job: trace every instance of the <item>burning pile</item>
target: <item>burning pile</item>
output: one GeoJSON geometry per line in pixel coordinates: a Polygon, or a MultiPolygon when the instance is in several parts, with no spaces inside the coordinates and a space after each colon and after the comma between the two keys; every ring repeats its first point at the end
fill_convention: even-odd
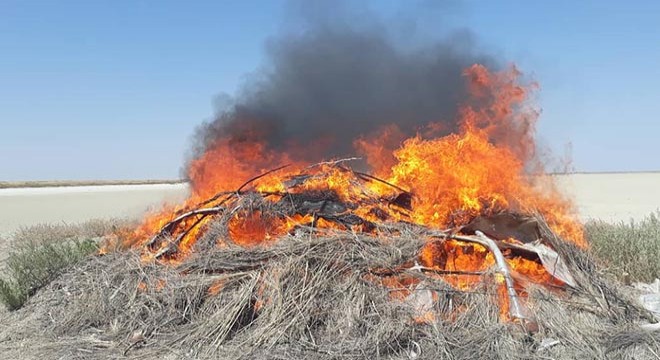
{"type": "Polygon", "coordinates": [[[581,226],[574,216],[572,204],[553,188],[551,178],[545,176],[535,157],[534,132],[535,111],[524,106],[527,89],[518,84],[516,69],[494,75],[481,66],[475,65],[466,71],[475,104],[462,106],[459,131],[446,136],[435,136],[443,125],[431,123],[415,137],[405,139],[395,125],[385,126],[374,136],[357,138],[355,145],[364,155],[373,175],[349,169],[347,159],[325,162],[313,165],[297,160],[294,153],[276,152],[267,148],[252,131],[217,139],[207,151],[190,165],[192,195],[185,204],[148,217],[144,223],[128,240],[130,246],[145,245],[146,239],[155,234],[174,236],[174,242],[168,242],[167,250],[159,247],[158,235],[146,244],[159,257],[167,253],[173,255],[171,246],[176,246],[177,258],[185,256],[203,233],[199,231],[209,222],[211,214],[227,213],[246,194],[258,194],[281,211],[275,219],[266,214],[235,212],[228,228],[232,236],[215,239],[217,243],[235,242],[240,245],[254,245],[288,233],[295,227],[313,222],[315,227],[337,227],[369,233],[377,224],[405,222],[437,229],[458,228],[481,216],[507,212],[532,214],[537,211],[547,219],[550,226],[557,234],[581,246],[585,246],[581,226]],[[330,217],[344,214],[341,219],[330,217]],[[313,208],[328,205],[325,209],[313,208]]]}
{"type": "MultiPolygon", "coordinates": [[[[124,245],[143,249],[143,260],[179,264],[192,254],[215,248],[269,246],[288,235],[348,232],[381,239],[401,232],[402,227],[415,228],[425,243],[417,255],[391,269],[373,269],[364,277],[390,287],[404,287],[396,296],[410,296],[421,281],[402,276],[391,276],[402,269],[415,269],[432,274],[458,290],[471,291],[493,267],[499,274],[501,315],[503,319],[529,319],[521,298],[529,284],[558,288],[576,285],[562,260],[543,237],[538,223],[528,216],[539,213],[555,233],[579,246],[585,246],[581,226],[573,216],[572,205],[553,188],[549,178],[529,167],[534,164],[534,110],[526,108],[525,99],[529,90],[518,83],[519,74],[515,68],[499,73],[491,73],[484,66],[474,65],[464,72],[473,98],[461,108],[458,133],[436,137],[440,124],[430,124],[424,133],[401,141],[401,132],[394,126],[385,127],[375,136],[358,138],[355,142],[375,176],[349,167],[354,158],[335,160],[310,165],[294,159],[294,154],[272,152],[253,135],[237,141],[235,136],[217,139],[211,148],[191,164],[192,196],[184,205],[149,216],[138,229],[125,237],[124,245]],[[245,180],[247,172],[258,170],[263,174],[245,180]],[[397,142],[403,144],[397,149],[387,149],[397,142]],[[384,272],[388,278],[375,278],[384,272]],[[266,164],[277,167],[266,171],[266,164]]],[[[419,315],[435,318],[431,313],[419,315]]]]}

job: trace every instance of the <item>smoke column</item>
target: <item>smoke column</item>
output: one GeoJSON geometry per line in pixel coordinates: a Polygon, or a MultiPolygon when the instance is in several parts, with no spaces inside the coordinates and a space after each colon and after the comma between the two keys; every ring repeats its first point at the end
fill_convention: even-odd
{"type": "Polygon", "coordinates": [[[450,132],[455,129],[458,107],[466,97],[466,82],[462,72],[475,62],[496,68],[497,62],[491,57],[477,50],[467,31],[463,30],[460,37],[451,31],[416,45],[407,44],[389,30],[405,27],[396,20],[388,21],[377,19],[376,15],[363,13],[358,16],[374,26],[352,26],[345,11],[337,11],[330,5],[319,10],[317,2],[305,2],[302,6],[303,25],[297,31],[272,38],[266,45],[266,62],[243,87],[240,95],[220,109],[213,121],[202,124],[197,130],[193,140],[192,159],[199,157],[220,138],[229,138],[233,141],[257,140],[273,150],[289,151],[292,155],[311,161],[355,154],[354,141],[390,124],[396,124],[405,136],[413,135],[429,122],[443,123],[443,131],[450,132]]]}

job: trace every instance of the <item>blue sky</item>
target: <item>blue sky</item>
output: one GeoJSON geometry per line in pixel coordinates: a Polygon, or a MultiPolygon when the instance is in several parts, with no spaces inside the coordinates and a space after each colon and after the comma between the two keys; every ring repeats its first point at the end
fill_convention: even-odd
{"type": "MultiPolygon", "coordinates": [[[[215,97],[222,93],[234,94],[251,71],[255,71],[264,62],[264,43],[282,31],[291,29],[286,1],[50,1],[0,0],[0,180],[177,178],[194,126],[213,117],[215,97]]],[[[541,142],[560,156],[570,141],[574,167],[580,171],[660,170],[660,124],[657,119],[660,109],[660,1],[637,1],[633,5],[618,1],[468,1],[449,3],[419,16],[419,30],[430,34],[451,27],[470,29],[483,49],[515,64],[542,84],[537,100],[543,111],[539,125],[541,142]]],[[[409,1],[370,1],[375,12],[387,15],[416,12],[405,8],[409,1]]]]}

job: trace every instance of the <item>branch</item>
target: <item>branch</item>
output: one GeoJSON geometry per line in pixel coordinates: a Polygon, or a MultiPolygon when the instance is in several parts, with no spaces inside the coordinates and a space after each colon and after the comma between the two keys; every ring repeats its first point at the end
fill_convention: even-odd
{"type": "MultiPolygon", "coordinates": [[[[216,194],[212,197],[204,201],[196,206],[198,208],[208,204],[216,200],[222,196],[222,195],[239,194],[241,193],[242,189],[251,183],[257,180],[270,174],[285,168],[292,164],[286,164],[281,166],[267,171],[251,178],[246,181],[234,191],[226,191],[220,192],[216,194]]],[[[228,200],[228,197],[222,201],[228,200]]]]}
{"type": "Polygon", "coordinates": [[[329,161],[317,163],[309,166],[305,168],[306,170],[315,167],[325,165],[329,165],[333,166],[346,162],[358,160],[359,160],[363,159],[359,157],[351,157],[349,158],[345,158],[332,161],[329,161]]]}
{"type": "Polygon", "coordinates": [[[480,276],[485,274],[487,272],[479,271],[471,271],[449,270],[444,270],[426,267],[417,264],[404,270],[412,271],[417,270],[423,272],[428,272],[440,275],[463,275],[480,276]]]}
{"type": "Polygon", "coordinates": [[[355,171],[354,173],[358,176],[364,180],[371,180],[375,181],[380,182],[391,187],[407,194],[412,195],[412,192],[411,192],[391,183],[367,173],[359,172],[355,171]]]}
{"type": "Polygon", "coordinates": [[[153,247],[157,240],[166,233],[170,233],[171,235],[171,230],[176,226],[182,221],[189,217],[197,215],[202,215],[206,216],[212,214],[218,214],[222,212],[226,208],[218,206],[210,208],[200,209],[193,210],[180,215],[163,226],[159,232],[151,238],[149,242],[146,245],[149,247],[153,247]]]}

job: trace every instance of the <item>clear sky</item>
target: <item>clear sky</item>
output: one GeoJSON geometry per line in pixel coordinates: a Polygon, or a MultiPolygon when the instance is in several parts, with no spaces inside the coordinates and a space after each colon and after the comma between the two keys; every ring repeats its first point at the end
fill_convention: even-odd
{"type": "MultiPolygon", "coordinates": [[[[0,0],[0,180],[103,179],[177,178],[194,126],[214,116],[213,100],[220,93],[235,93],[246,76],[264,63],[264,43],[287,27],[288,9],[286,1],[69,1],[0,0]]],[[[542,84],[537,100],[543,111],[539,126],[541,142],[561,156],[570,141],[574,167],[579,171],[619,171],[660,170],[660,1],[483,1],[452,2],[420,16],[420,28],[433,33],[435,28],[464,27],[474,32],[480,46],[521,68],[542,84]]],[[[411,1],[370,1],[377,13],[394,14],[411,1]]]]}

